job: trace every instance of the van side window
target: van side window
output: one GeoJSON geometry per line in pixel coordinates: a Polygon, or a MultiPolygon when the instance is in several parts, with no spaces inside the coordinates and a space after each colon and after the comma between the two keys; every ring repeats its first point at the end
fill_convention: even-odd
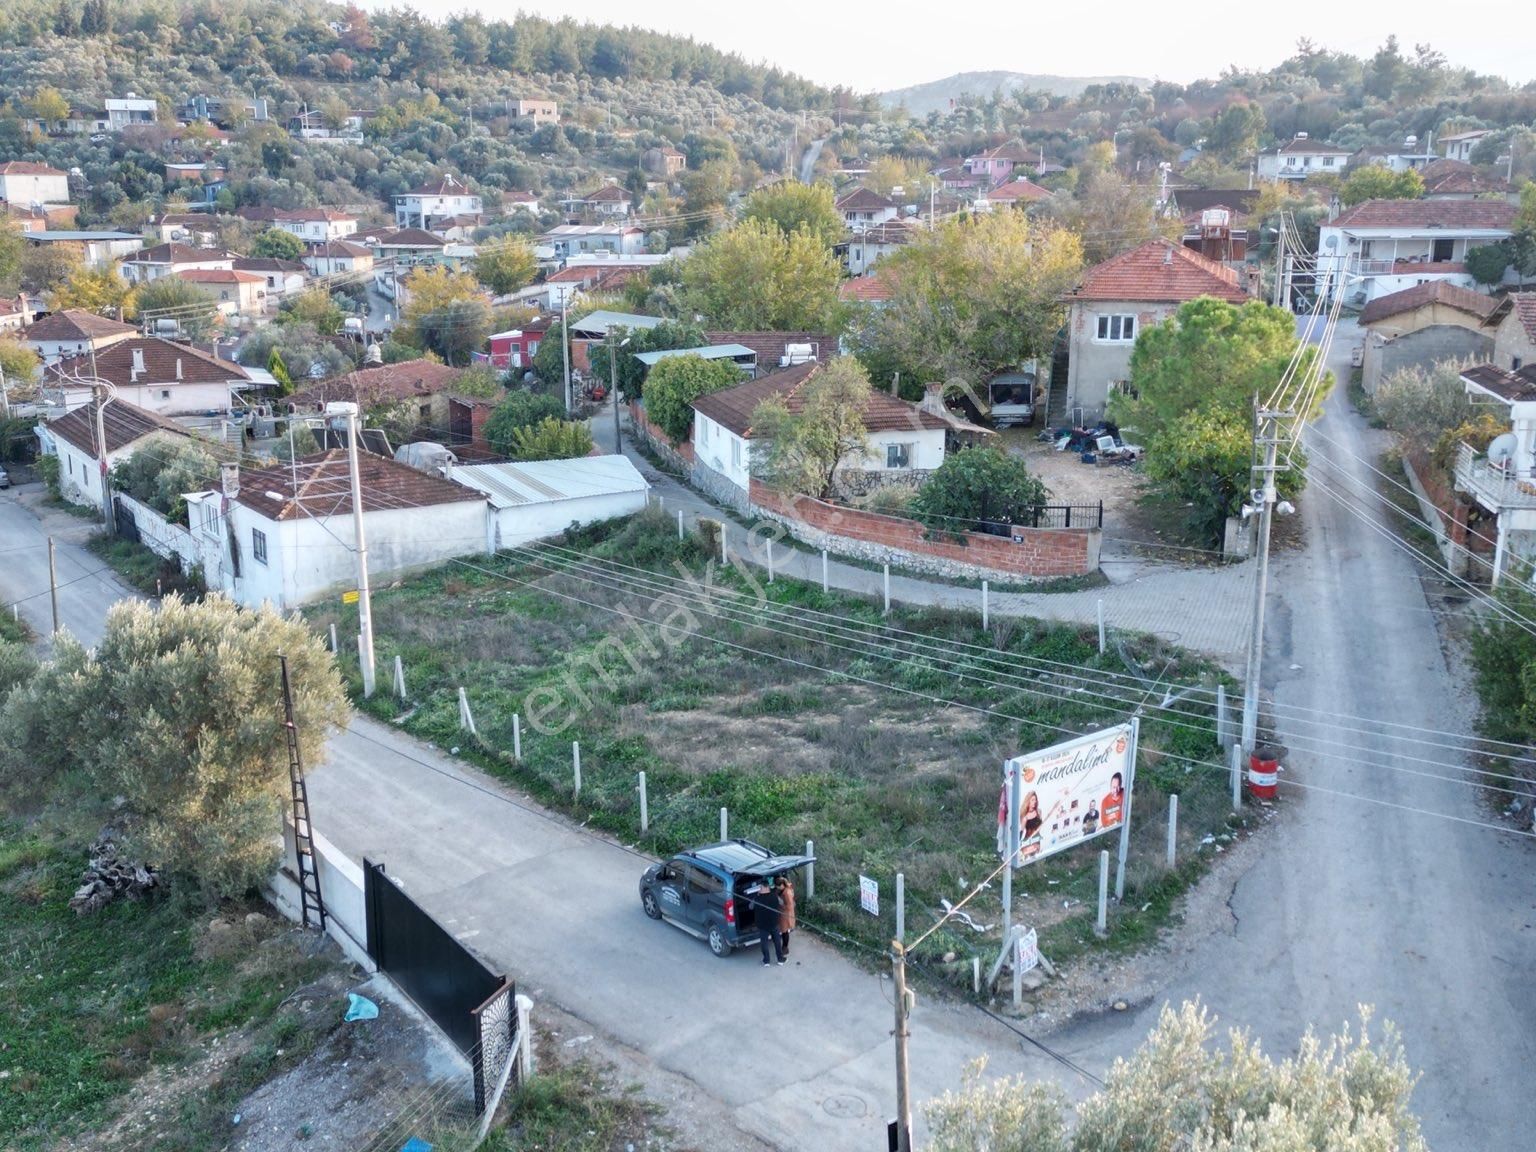
{"type": "Polygon", "coordinates": [[[688,887],[690,892],[707,896],[722,894],[724,887],[724,882],[718,877],[699,868],[689,868],[688,887]]]}

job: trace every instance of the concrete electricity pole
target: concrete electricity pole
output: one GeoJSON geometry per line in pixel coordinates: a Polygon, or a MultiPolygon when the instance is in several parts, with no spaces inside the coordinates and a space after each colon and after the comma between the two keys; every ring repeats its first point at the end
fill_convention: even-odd
{"type": "Polygon", "coordinates": [[[616,454],[622,455],[622,438],[616,372],[616,366],[619,351],[630,343],[628,336],[616,346],[612,339],[612,331],[610,327],[607,340],[610,365],[610,389],[614,410],[615,450],[616,454]]]}
{"type": "Polygon", "coordinates": [[[109,385],[97,378],[92,388],[95,405],[95,433],[98,469],[102,492],[102,511],[107,535],[115,535],[115,518],[108,480],[107,448],[104,426],[104,413],[106,405],[112,398],[109,385]]]}
{"type": "Polygon", "coordinates": [[[347,425],[350,480],[354,524],[359,614],[358,648],[365,697],[371,697],[375,689],[375,660],[363,511],[363,497],[360,476],[359,451],[359,408],[355,402],[331,402],[326,405],[326,415],[331,416],[345,416],[347,425]]]}
{"type": "Polygon", "coordinates": [[[1277,498],[1275,479],[1280,466],[1277,462],[1280,419],[1290,414],[1255,407],[1255,442],[1257,450],[1262,453],[1262,462],[1253,466],[1256,485],[1253,496],[1260,517],[1257,562],[1244,689],[1242,744],[1245,754],[1252,754],[1256,740],[1271,526],[1277,498]]]}
{"type": "Polygon", "coordinates": [[[896,1068],[897,1111],[896,1126],[897,1152],[912,1152],[912,1124],[908,1050],[911,1001],[906,982],[904,945],[898,940],[892,940],[892,953],[894,996],[894,1032],[896,1068]]]}
{"type": "Polygon", "coordinates": [[[570,366],[569,343],[567,322],[568,290],[562,284],[561,291],[561,305],[562,343],[565,403],[567,419],[573,414],[574,408],[570,366]]]}

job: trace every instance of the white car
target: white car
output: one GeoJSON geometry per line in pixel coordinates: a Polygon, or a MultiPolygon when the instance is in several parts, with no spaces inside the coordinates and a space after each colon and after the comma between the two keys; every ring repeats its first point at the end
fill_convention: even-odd
{"type": "Polygon", "coordinates": [[[10,481],[8,475],[4,469],[0,467],[0,489],[5,489],[10,487],[10,481]]]}

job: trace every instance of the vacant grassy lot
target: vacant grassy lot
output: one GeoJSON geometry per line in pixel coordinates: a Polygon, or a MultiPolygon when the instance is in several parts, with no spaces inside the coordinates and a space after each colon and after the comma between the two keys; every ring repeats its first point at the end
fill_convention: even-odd
{"type": "Polygon", "coordinates": [[[246,923],[246,913],[265,910],[260,904],[194,907],[168,894],[138,903],[118,902],[91,916],[77,917],[67,906],[86,856],[78,844],[56,832],[0,820],[0,1123],[0,1147],[21,1152],[47,1148],[74,1134],[100,1132],[120,1124],[121,1140],[97,1139],[92,1145],[163,1151],[223,1148],[232,1134],[231,1113],[246,1091],[302,1057],[340,1016],[329,1011],[304,1019],[287,1000],[291,992],[343,970],[332,954],[312,955],[311,939],[270,918],[246,923]],[[228,1046],[211,1061],[208,1043],[221,1036],[228,1046]]]}
{"type": "MultiPolygon", "coordinates": [[[[862,949],[880,949],[891,935],[894,875],[905,873],[909,935],[924,929],[997,865],[994,836],[1002,760],[1123,719],[1145,696],[1107,678],[1128,671],[1114,650],[1102,657],[1088,630],[1006,619],[985,632],[972,614],[899,610],[882,619],[878,605],[789,580],[760,588],[735,570],[717,570],[707,539],[677,540],[675,525],[656,515],[575,534],[555,547],[450,565],[374,595],[380,692],[363,708],[466,756],[582,820],[660,853],[718,838],[718,809],[729,807],[731,832],[788,852],[816,841],[816,899],[802,903],[801,918],[862,949]],[[884,895],[880,919],[858,910],[858,875],[876,877],[884,895]],[[394,656],[402,657],[410,700],[402,705],[388,692],[394,656]],[[650,831],[641,836],[635,774],[648,774],[650,831]],[[481,739],[459,729],[458,687],[466,688],[481,739]],[[581,743],[583,783],[573,798],[571,741],[581,743]],[[523,760],[512,760],[514,713],[522,716],[523,760]]],[[[1153,710],[1143,719],[1126,902],[1111,914],[1110,948],[1140,947],[1167,920],[1174,898],[1201,867],[1195,845],[1208,832],[1225,832],[1227,775],[1218,762],[1210,710],[1173,719],[1153,710]],[[1182,869],[1172,875],[1163,867],[1168,795],[1180,794],[1182,869]]],[[[1025,869],[1015,887],[1020,918],[1041,929],[1042,949],[1058,963],[1097,945],[1092,930],[1098,850],[1115,844],[1109,837],[1025,869]]],[[[1215,675],[1203,662],[1150,638],[1129,640],[1126,651],[1165,682],[1186,682],[1215,675]]],[[[930,963],[954,950],[969,982],[969,960],[997,936],[951,922],[922,949],[930,963]]],[[[356,631],[355,609],[337,604],[310,614],[317,628],[335,622],[343,639],[356,631]]],[[[997,884],[974,905],[977,921],[995,926],[999,915],[997,884]]]]}
{"type": "Polygon", "coordinates": [[[181,571],[179,563],[161,557],[140,543],[102,532],[94,535],[87,541],[87,547],[113,569],[126,583],[148,596],[169,595],[176,591],[189,598],[201,598],[205,590],[199,574],[189,578],[181,571]]]}

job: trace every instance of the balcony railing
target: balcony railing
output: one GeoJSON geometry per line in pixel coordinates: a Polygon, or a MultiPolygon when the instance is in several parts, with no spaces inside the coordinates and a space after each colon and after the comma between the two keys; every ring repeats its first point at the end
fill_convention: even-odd
{"type": "Polygon", "coordinates": [[[1458,448],[1455,470],[1456,487],[1471,494],[1481,504],[1494,511],[1505,509],[1536,509],[1536,477],[1529,475],[1519,476],[1512,465],[1494,463],[1464,442],[1458,448]]]}

